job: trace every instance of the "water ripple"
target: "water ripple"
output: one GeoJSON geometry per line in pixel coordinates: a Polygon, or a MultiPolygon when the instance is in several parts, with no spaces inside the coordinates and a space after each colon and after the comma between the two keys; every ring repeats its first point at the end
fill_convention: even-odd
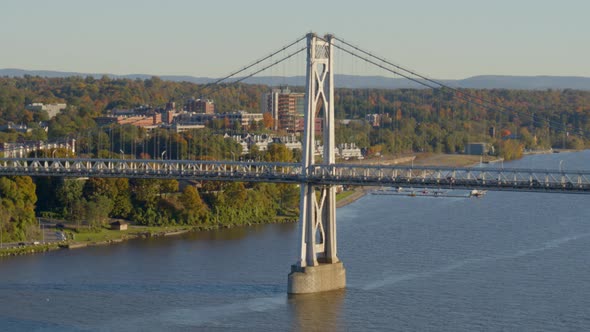
{"type": "Polygon", "coordinates": [[[511,254],[503,254],[478,258],[471,258],[456,262],[433,270],[421,272],[396,275],[378,281],[372,282],[360,288],[364,290],[371,290],[388,286],[404,281],[420,278],[427,278],[437,274],[450,272],[464,267],[465,266],[478,264],[484,262],[513,259],[557,248],[566,243],[584,238],[589,237],[590,233],[583,233],[575,235],[559,238],[545,242],[542,246],[534,248],[520,250],[511,254]]]}

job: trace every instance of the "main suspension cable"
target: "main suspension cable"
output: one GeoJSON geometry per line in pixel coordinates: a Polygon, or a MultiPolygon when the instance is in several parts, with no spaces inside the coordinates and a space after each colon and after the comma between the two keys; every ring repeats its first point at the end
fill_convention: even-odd
{"type": "Polygon", "coordinates": [[[240,78],[237,80],[229,83],[238,83],[243,81],[264,71],[283,62],[292,57],[306,50],[307,48],[308,47],[304,47],[286,56],[281,59],[274,62],[250,74],[240,78]]]}
{"type": "MultiPolygon", "coordinates": [[[[467,92],[463,91],[444,83],[400,66],[385,59],[377,56],[358,47],[339,38],[335,37],[336,40],[349,47],[381,62],[405,72],[409,74],[401,74],[402,73],[370,60],[351,51],[345,49],[335,44],[332,45],[350,54],[375,65],[390,72],[401,76],[414,82],[432,89],[439,88],[443,88],[454,92],[458,98],[468,102],[473,103],[481,107],[488,109],[496,109],[507,114],[511,113],[528,117],[535,123],[535,116],[526,112],[509,109],[506,107],[467,92]],[[433,86],[424,82],[424,81],[432,83],[438,85],[438,87],[433,86]],[[425,81],[408,76],[413,75],[425,81]],[[468,97],[463,97],[464,95],[468,97]]],[[[568,129],[561,124],[551,120],[547,119],[547,121],[552,128],[566,132],[568,129]]],[[[574,132],[575,135],[586,137],[586,135],[582,130],[581,134],[574,132]]]]}
{"type": "Polygon", "coordinates": [[[215,85],[222,82],[227,79],[228,79],[249,69],[272,57],[281,52],[282,52],[296,44],[305,39],[308,36],[304,36],[274,52],[263,58],[256,61],[251,64],[224,77],[219,79],[211,84],[215,85]]]}

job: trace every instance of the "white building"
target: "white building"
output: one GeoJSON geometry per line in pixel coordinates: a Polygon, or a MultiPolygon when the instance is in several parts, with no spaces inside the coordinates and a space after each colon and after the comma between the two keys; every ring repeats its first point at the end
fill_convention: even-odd
{"type": "Polygon", "coordinates": [[[76,152],[76,139],[71,139],[69,140],[63,140],[51,142],[46,142],[40,141],[36,142],[14,143],[2,143],[0,146],[0,151],[3,155],[4,158],[26,158],[33,152],[38,151],[46,157],[55,157],[54,153],[59,150],[65,150],[69,152],[74,156],[76,152]]]}
{"type": "Polygon", "coordinates": [[[42,103],[33,103],[26,106],[26,109],[33,111],[46,111],[48,114],[50,119],[56,116],[59,112],[67,107],[67,104],[63,103],[44,104],[42,103]]]}
{"type": "Polygon", "coordinates": [[[340,157],[346,160],[351,159],[363,159],[362,153],[360,148],[357,147],[355,143],[342,143],[344,144],[339,144],[338,149],[337,149],[339,153],[340,157]]]}
{"type": "Polygon", "coordinates": [[[291,135],[279,137],[275,137],[270,135],[262,134],[264,135],[254,135],[250,134],[242,135],[235,135],[231,136],[225,133],[225,138],[231,138],[242,146],[242,154],[247,154],[254,145],[258,148],[259,151],[264,151],[268,150],[268,146],[272,144],[284,144],[287,148],[291,150],[298,149],[302,149],[302,144],[295,135],[291,135]]]}
{"type": "MultiPolygon", "coordinates": [[[[343,143],[338,145],[336,149],[335,154],[337,158],[341,158],[346,160],[351,159],[364,159],[361,149],[357,147],[355,143],[343,143]]],[[[316,146],[314,154],[319,156],[323,155],[324,146],[317,142],[316,141],[316,146]]]]}

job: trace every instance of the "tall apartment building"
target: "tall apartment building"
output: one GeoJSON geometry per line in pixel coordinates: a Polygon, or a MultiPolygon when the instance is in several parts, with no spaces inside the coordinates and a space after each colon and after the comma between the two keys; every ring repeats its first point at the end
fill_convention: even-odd
{"type": "Polygon", "coordinates": [[[274,89],[270,92],[266,93],[262,95],[261,108],[262,113],[271,113],[274,122],[273,127],[274,130],[285,130],[288,132],[294,132],[298,130],[299,117],[302,117],[305,109],[305,93],[293,93],[286,87],[282,87],[279,89],[274,89]]]}

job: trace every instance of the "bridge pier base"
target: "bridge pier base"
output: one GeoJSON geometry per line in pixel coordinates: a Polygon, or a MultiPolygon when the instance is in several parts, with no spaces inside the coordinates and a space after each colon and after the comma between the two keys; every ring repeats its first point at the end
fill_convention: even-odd
{"type": "Polygon", "coordinates": [[[342,289],[346,287],[346,274],[342,262],[338,262],[336,263],[325,263],[314,266],[299,267],[298,265],[291,265],[291,272],[288,276],[288,294],[304,294],[321,292],[342,289]]]}

